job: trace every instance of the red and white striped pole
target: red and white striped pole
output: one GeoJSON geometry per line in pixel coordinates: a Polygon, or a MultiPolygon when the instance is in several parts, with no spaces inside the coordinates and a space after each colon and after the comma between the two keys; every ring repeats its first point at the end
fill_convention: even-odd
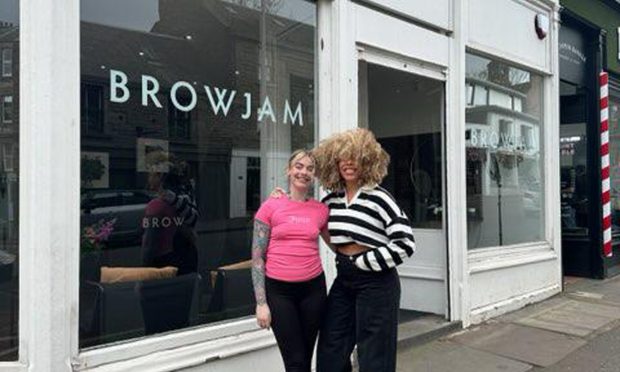
{"type": "Polygon", "coordinates": [[[599,76],[600,88],[600,121],[601,151],[602,199],[603,212],[602,216],[603,236],[603,253],[605,257],[612,257],[612,242],[611,219],[610,178],[609,134],[608,109],[608,72],[601,72],[599,76]]]}

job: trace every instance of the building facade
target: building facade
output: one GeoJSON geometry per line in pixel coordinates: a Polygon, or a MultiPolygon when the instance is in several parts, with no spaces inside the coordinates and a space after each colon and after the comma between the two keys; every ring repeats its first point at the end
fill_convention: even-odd
{"type": "MultiPolygon", "coordinates": [[[[0,82],[0,145],[3,162],[0,183],[0,230],[1,319],[0,371],[173,371],[284,370],[272,333],[256,327],[249,265],[252,216],[273,187],[285,185],[284,168],[290,152],[298,148],[310,148],[332,133],[358,127],[371,129],[393,160],[384,184],[411,218],[419,251],[400,267],[403,311],[434,314],[465,327],[546,298],[562,291],[560,192],[560,144],[559,3],[551,0],[398,1],[394,0],[149,0],[140,2],[69,0],[53,3],[37,0],[0,6],[2,74],[0,82]],[[193,198],[198,212],[192,219],[157,200],[164,189],[193,198]],[[163,267],[178,259],[176,275],[163,267]]],[[[336,276],[331,253],[322,246],[323,264],[329,282],[336,276]]]]}

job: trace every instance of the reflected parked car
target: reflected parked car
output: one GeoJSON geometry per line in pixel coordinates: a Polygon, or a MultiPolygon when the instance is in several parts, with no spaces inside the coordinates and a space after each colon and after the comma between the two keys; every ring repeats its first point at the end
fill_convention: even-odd
{"type": "Polygon", "coordinates": [[[155,195],[147,191],[141,190],[103,189],[94,189],[82,191],[81,204],[81,226],[83,227],[95,224],[102,220],[107,221],[112,219],[116,219],[113,230],[108,239],[108,246],[135,245],[140,245],[142,231],[141,226],[141,222],[144,215],[147,204],[155,195]]]}

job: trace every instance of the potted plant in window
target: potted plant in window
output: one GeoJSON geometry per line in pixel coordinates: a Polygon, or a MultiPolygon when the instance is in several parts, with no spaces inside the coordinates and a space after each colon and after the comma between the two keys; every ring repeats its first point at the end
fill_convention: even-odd
{"type": "Polygon", "coordinates": [[[83,227],[81,232],[80,247],[81,258],[80,263],[80,278],[83,280],[99,281],[100,277],[101,259],[101,252],[114,228],[116,221],[116,217],[107,221],[103,219],[92,225],[83,227]]]}
{"type": "Polygon", "coordinates": [[[93,186],[93,182],[100,179],[105,173],[106,167],[99,158],[91,157],[87,156],[83,156],[81,160],[81,169],[82,187],[88,188],[93,186]]]}

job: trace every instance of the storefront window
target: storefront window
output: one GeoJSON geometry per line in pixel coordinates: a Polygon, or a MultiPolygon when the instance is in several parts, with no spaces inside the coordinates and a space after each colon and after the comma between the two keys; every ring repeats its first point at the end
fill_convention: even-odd
{"type": "Polygon", "coordinates": [[[250,269],[252,221],[258,206],[275,186],[285,186],[284,168],[291,150],[315,146],[314,97],[316,4],[302,0],[149,0],[136,2],[81,0],[81,83],[82,87],[81,196],[80,347],[91,346],[252,315],[254,307],[250,269]]]}
{"type": "Polygon", "coordinates": [[[484,57],[468,54],[466,60],[466,88],[468,104],[466,110],[466,164],[468,245],[469,249],[509,245],[544,240],[544,213],[542,137],[543,81],[542,76],[484,57]]]}
{"type": "Polygon", "coordinates": [[[19,300],[18,281],[18,260],[19,244],[18,240],[19,202],[19,100],[19,11],[18,0],[14,1],[5,1],[0,4],[0,49],[2,53],[2,63],[3,69],[0,93],[2,104],[0,128],[0,156],[2,160],[0,164],[0,361],[13,361],[18,359],[18,304],[19,300]]]}

